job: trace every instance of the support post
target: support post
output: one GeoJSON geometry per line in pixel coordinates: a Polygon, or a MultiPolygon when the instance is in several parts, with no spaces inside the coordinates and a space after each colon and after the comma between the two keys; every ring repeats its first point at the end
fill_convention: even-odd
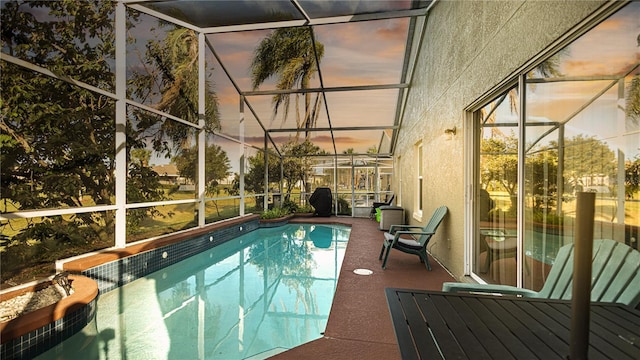
{"type": "Polygon", "coordinates": [[[594,215],[595,213],[595,193],[589,192],[579,192],[577,195],[576,212],[576,224],[574,250],[572,301],[571,307],[572,311],[570,341],[570,349],[569,360],[575,360],[588,359],[589,334],[590,312],[591,284],[593,241],[594,215]]]}
{"type": "Polygon", "coordinates": [[[240,161],[239,168],[240,188],[239,190],[240,194],[239,215],[244,217],[245,213],[245,202],[246,197],[245,190],[245,135],[245,118],[244,107],[245,99],[244,95],[240,95],[239,102],[239,133],[240,161]]]}
{"type": "Polygon", "coordinates": [[[127,118],[126,91],[127,87],[126,78],[126,11],[125,4],[120,1],[116,2],[115,23],[115,30],[116,34],[115,43],[116,58],[115,81],[116,100],[115,109],[115,202],[116,206],[115,215],[115,247],[120,248],[124,248],[126,244],[127,233],[126,232],[127,225],[126,208],[127,198],[126,194],[127,174],[127,149],[126,132],[127,118]]]}
{"type": "Polygon", "coordinates": [[[203,227],[206,222],[205,201],[206,193],[206,132],[205,128],[206,122],[206,86],[205,75],[206,71],[205,44],[206,41],[204,33],[198,33],[198,115],[197,149],[198,153],[197,160],[196,188],[198,201],[196,205],[197,212],[197,216],[196,220],[199,227],[203,227]]]}

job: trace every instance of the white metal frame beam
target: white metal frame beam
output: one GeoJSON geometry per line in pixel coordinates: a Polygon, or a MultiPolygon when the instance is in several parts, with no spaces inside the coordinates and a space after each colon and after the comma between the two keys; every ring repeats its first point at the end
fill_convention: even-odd
{"type": "Polygon", "coordinates": [[[273,29],[287,27],[296,27],[308,25],[312,26],[376,20],[422,16],[426,15],[429,8],[391,11],[361,14],[316,18],[309,17],[304,9],[297,1],[293,1],[298,11],[305,19],[246,24],[211,27],[199,27],[189,23],[149,8],[143,4],[155,1],[139,0],[120,0],[128,6],[128,7],[155,17],[184,27],[190,29],[207,34],[273,29]]]}
{"type": "Polygon", "coordinates": [[[242,92],[243,95],[248,96],[272,95],[281,94],[297,94],[321,92],[332,92],[355,91],[360,91],[364,90],[368,91],[375,90],[398,89],[408,88],[410,84],[404,83],[399,83],[397,84],[367,85],[361,86],[326,87],[298,89],[280,89],[256,91],[248,91],[242,92]]]}

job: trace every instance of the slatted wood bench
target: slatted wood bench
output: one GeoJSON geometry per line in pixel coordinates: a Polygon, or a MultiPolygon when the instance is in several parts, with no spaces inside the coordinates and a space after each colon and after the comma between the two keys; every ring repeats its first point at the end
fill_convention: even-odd
{"type": "MultiPolygon", "coordinates": [[[[386,295],[402,359],[567,359],[570,350],[571,302],[566,300],[554,300],[451,293],[404,289],[386,288],[386,295]]],[[[639,359],[640,353],[640,312],[626,305],[610,303],[592,303],[590,309],[589,359],[639,359]]]]}

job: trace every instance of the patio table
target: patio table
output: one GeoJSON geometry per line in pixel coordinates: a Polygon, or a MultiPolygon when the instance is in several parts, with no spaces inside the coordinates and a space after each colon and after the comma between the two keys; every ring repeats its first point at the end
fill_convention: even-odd
{"type": "MultiPolygon", "coordinates": [[[[571,302],[567,301],[465,294],[394,288],[386,288],[386,295],[402,359],[567,359],[570,351],[571,302]]],[[[588,354],[590,359],[640,359],[640,311],[624,305],[608,303],[592,303],[590,307],[590,329],[588,354]]]]}
{"type": "Polygon", "coordinates": [[[480,233],[483,241],[487,248],[487,255],[484,263],[482,266],[482,273],[488,273],[491,263],[496,260],[509,257],[516,257],[517,249],[517,234],[513,231],[497,229],[481,229],[480,233]]]}

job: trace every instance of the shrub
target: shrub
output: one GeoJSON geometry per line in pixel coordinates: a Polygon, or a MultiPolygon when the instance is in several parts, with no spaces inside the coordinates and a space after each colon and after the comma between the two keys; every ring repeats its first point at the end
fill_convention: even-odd
{"type": "Polygon", "coordinates": [[[294,213],[299,212],[299,208],[298,204],[290,200],[285,200],[282,204],[282,208],[287,210],[289,214],[290,213],[294,213]]]}
{"type": "Polygon", "coordinates": [[[283,217],[291,213],[287,209],[283,208],[274,208],[264,211],[261,215],[261,219],[271,219],[283,217]]]}
{"type": "Polygon", "coordinates": [[[306,204],[298,208],[297,213],[314,213],[315,211],[315,210],[312,205],[306,204]]]}
{"type": "Polygon", "coordinates": [[[350,204],[344,197],[340,196],[337,198],[338,212],[336,213],[343,215],[351,215],[351,211],[350,204]]]}
{"type": "Polygon", "coordinates": [[[533,222],[540,223],[545,223],[548,225],[563,225],[564,221],[564,215],[558,216],[555,211],[549,211],[546,215],[541,211],[533,211],[532,218],[533,222]]]}

